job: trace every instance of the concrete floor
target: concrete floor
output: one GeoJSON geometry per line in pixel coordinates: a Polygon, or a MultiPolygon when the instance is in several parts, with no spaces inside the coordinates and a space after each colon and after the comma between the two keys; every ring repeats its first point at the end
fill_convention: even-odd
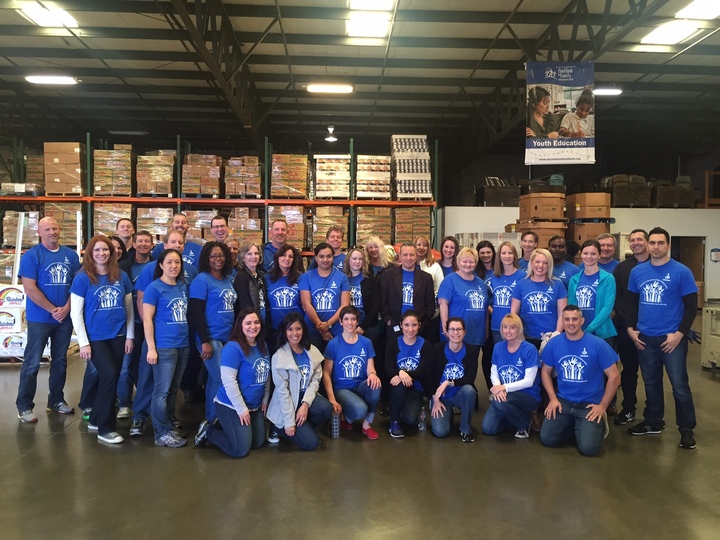
{"type": "MultiPolygon", "coordinates": [[[[38,425],[19,424],[14,405],[20,365],[0,365],[0,535],[1,539],[228,538],[413,538],[419,535],[432,538],[574,538],[718,538],[720,474],[716,459],[720,452],[720,375],[700,369],[698,345],[691,345],[690,378],[698,414],[697,449],[691,451],[679,449],[671,393],[666,382],[667,430],[660,436],[631,437],[623,427],[613,427],[601,454],[595,458],[582,458],[574,448],[548,449],[541,446],[537,434],[522,442],[511,436],[491,438],[478,435],[475,444],[463,444],[455,432],[449,440],[434,439],[429,431],[393,441],[387,433],[388,420],[380,417],[374,423],[381,435],[378,441],[368,441],[357,432],[333,441],[324,434],[320,449],[304,454],[287,444],[255,450],[244,460],[231,460],[214,448],[199,450],[190,446],[177,450],[154,447],[150,433],[114,447],[98,443],[78,414],[67,416],[45,413],[48,368],[41,368],[36,409],[38,425]]],[[[75,355],[70,358],[66,396],[69,403],[77,404],[84,363],[75,355]]],[[[202,404],[179,404],[178,415],[192,436],[202,416],[202,404]]],[[[480,412],[472,421],[477,432],[488,401],[483,391],[480,412]]],[[[126,436],[130,421],[121,421],[119,431],[126,436]]]]}

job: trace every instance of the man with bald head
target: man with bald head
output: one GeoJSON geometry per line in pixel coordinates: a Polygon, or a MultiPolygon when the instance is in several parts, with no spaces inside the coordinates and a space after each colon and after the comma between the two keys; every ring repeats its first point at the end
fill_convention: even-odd
{"type": "Polygon", "coordinates": [[[20,421],[24,423],[37,423],[37,418],[33,413],[38,371],[43,351],[49,339],[51,343],[51,360],[49,378],[49,393],[46,411],[72,415],[74,411],[65,401],[64,394],[67,366],[67,353],[72,332],[72,323],[70,317],[70,284],[80,267],[78,255],[72,250],[59,244],[60,227],[53,217],[45,217],[38,222],[38,234],[42,242],[26,252],[21,258],[19,272],[26,296],[27,337],[16,404],[20,421]]]}

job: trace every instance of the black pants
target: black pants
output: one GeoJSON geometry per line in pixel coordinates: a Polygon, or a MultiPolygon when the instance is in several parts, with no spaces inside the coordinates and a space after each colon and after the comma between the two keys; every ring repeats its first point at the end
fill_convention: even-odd
{"type": "Polygon", "coordinates": [[[492,356],[495,343],[492,331],[490,331],[482,348],[482,355],[481,366],[488,390],[492,387],[492,384],[490,376],[491,372],[492,356]]]}
{"type": "Polygon", "coordinates": [[[638,351],[635,345],[627,333],[627,329],[616,325],[617,335],[615,341],[615,346],[622,364],[621,379],[621,386],[623,394],[622,409],[624,411],[635,412],[637,403],[637,389],[639,365],[638,351]]]}
{"type": "Polygon", "coordinates": [[[118,336],[110,340],[94,341],[90,342],[92,356],[91,361],[98,373],[98,388],[89,423],[97,425],[99,434],[103,435],[116,430],[115,404],[117,383],[122,366],[126,336],[118,336]]]}

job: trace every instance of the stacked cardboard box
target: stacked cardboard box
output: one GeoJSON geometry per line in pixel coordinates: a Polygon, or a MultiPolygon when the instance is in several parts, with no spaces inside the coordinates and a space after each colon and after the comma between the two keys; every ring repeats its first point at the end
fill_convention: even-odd
{"type": "Polygon", "coordinates": [[[349,198],[350,194],[350,154],[329,154],[327,155],[315,155],[315,198],[349,198]]]}
{"type": "Polygon", "coordinates": [[[3,254],[0,253],[0,283],[6,284],[10,284],[12,282],[13,274],[13,270],[15,255],[11,253],[3,254]]]}
{"type": "Polygon", "coordinates": [[[340,206],[320,206],[315,208],[315,213],[313,219],[312,238],[308,239],[308,243],[313,246],[326,241],[326,234],[329,228],[333,226],[337,226],[342,227],[344,239],[346,237],[348,220],[344,208],[340,206]]]}
{"type": "Polygon", "coordinates": [[[253,242],[261,246],[263,241],[263,230],[260,208],[237,207],[232,209],[231,213],[228,219],[228,227],[232,230],[232,234],[242,242],[253,242]]]}
{"type": "Polygon", "coordinates": [[[225,187],[225,195],[227,199],[233,196],[256,198],[261,198],[262,193],[261,186],[261,176],[258,156],[244,156],[242,157],[231,157],[227,162],[224,173],[225,187]]]}
{"type": "Polygon", "coordinates": [[[214,216],[217,215],[217,210],[187,210],[183,212],[187,217],[189,228],[186,236],[186,240],[200,244],[204,244],[208,237],[213,238],[210,234],[211,221],[214,216]]]}
{"type": "Polygon", "coordinates": [[[127,219],[131,219],[133,205],[125,203],[94,203],[94,234],[100,234],[111,235],[115,234],[117,221],[123,218],[127,219]]]}
{"type": "Polygon", "coordinates": [[[271,174],[271,197],[276,198],[302,198],[306,199],[308,195],[308,159],[306,155],[288,154],[274,154],[272,157],[271,174]]]}
{"type": "Polygon", "coordinates": [[[115,150],[95,150],[93,154],[94,166],[93,171],[94,189],[96,195],[131,195],[131,186],[134,160],[134,156],[131,150],[113,149],[115,150]]]}
{"type": "Polygon", "coordinates": [[[363,155],[357,155],[357,161],[356,184],[357,198],[382,199],[389,200],[391,197],[391,156],[363,155]]]}
{"type": "Polygon", "coordinates": [[[172,187],[175,159],[174,151],[154,151],[152,155],[138,156],[136,176],[137,180],[137,194],[155,194],[168,195],[172,193],[172,187]]]}
{"type": "Polygon", "coordinates": [[[26,192],[40,192],[44,190],[45,181],[44,174],[44,155],[27,155],[25,162],[25,176],[26,192]]]}
{"type": "Polygon", "coordinates": [[[392,237],[392,209],[383,207],[356,207],[357,223],[356,236],[358,244],[364,244],[365,240],[370,236],[378,236],[383,242],[388,243],[392,237]]]}
{"type": "Polygon", "coordinates": [[[80,225],[81,245],[85,245],[84,231],[82,222],[83,216],[83,212],[82,203],[45,203],[44,217],[53,217],[58,223],[60,230],[59,244],[69,246],[76,246],[77,242],[77,226],[80,225]]]}
{"type": "Polygon", "coordinates": [[[430,238],[430,209],[425,207],[413,207],[409,208],[394,208],[395,218],[394,244],[412,243],[417,236],[422,235],[430,238]]]}
{"type": "Polygon", "coordinates": [[[393,176],[395,183],[397,200],[421,198],[426,199],[433,197],[430,157],[426,135],[392,135],[391,140],[392,151],[391,156],[393,176]]]}
{"type": "MultiPolygon", "coordinates": [[[[30,212],[25,212],[24,216],[23,225],[22,248],[28,248],[33,246],[38,243],[38,229],[39,213],[35,211],[30,212]]],[[[16,243],[17,231],[19,223],[19,213],[8,209],[3,216],[3,245],[9,247],[15,247],[16,243]]]]}
{"type": "Polygon", "coordinates": [[[136,231],[146,230],[153,235],[155,243],[162,242],[171,222],[174,211],[172,208],[159,208],[137,207],[136,214],[136,231]]]}
{"type": "Polygon", "coordinates": [[[45,190],[47,194],[62,194],[83,195],[86,178],[86,160],[85,147],[82,143],[76,142],[65,143],[61,142],[45,142],[44,150],[45,190]]]}
{"type": "Polygon", "coordinates": [[[288,233],[286,241],[299,249],[307,245],[306,241],[305,226],[305,214],[304,207],[300,206],[268,206],[268,212],[269,218],[268,227],[276,219],[285,219],[288,225],[288,233]]]}
{"type": "Polygon", "coordinates": [[[517,223],[510,228],[506,227],[506,232],[520,232],[533,231],[539,236],[538,246],[547,247],[550,238],[556,235],[565,236],[567,226],[564,209],[565,205],[565,195],[561,193],[533,193],[520,196],[519,217],[517,223]]]}
{"type": "Polygon", "coordinates": [[[183,195],[198,195],[196,194],[219,196],[220,192],[220,183],[222,163],[222,157],[213,155],[189,154],[185,158],[185,163],[182,168],[182,189],[181,191],[183,195]]]}
{"type": "Polygon", "coordinates": [[[569,219],[610,219],[610,211],[611,195],[608,193],[599,192],[597,193],[583,193],[567,196],[566,203],[566,214],[569,219]]]}

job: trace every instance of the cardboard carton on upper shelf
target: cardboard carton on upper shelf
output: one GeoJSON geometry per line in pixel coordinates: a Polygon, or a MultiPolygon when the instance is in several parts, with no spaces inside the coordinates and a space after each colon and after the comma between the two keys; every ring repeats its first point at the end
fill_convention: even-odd
{"type": "Polygon", "coordinates": [[[564,219],[564,211],[565,195],[553,193],[534,193],[520,196],[519,219],[564,219]]]}
{"type": "Polygon", "coordinates": [[[85,153],[85,146],[83,143],[75,142],[44,142],[44,154],[80,154],[85,153]]]}
{"type": "Polygon", "coordinates": [[[585,219],[602,218],[602,219],[611,218],[610,214],[611,194],[603,192],[596,193],[581,193],[567,196],[566,201],[567,217],[571,219],[585,219]]]}

